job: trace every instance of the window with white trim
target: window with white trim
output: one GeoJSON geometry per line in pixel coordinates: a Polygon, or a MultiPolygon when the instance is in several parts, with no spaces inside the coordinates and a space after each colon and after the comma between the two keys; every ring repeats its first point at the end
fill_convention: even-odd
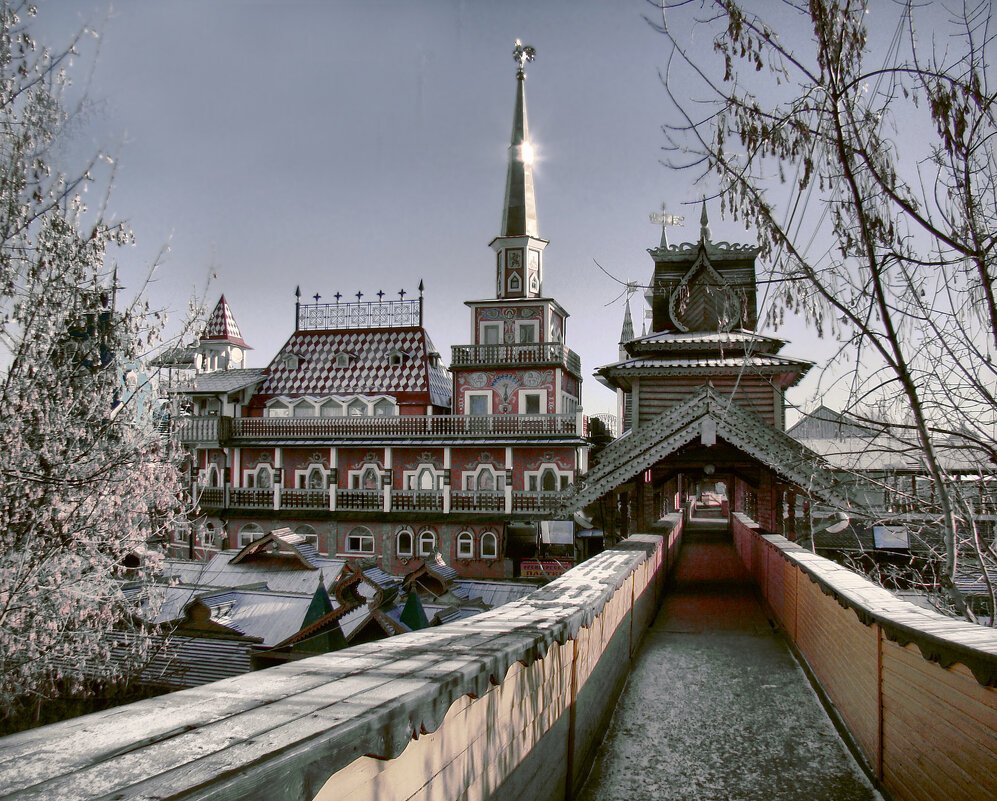
{"type": "Polygon", "coordinates": [[[536,344],[539,340],[539,321],[518,321],[515,323],[516,331],[516,341],[521,344],[536,344]]]}
{"type": "Polygon", "coordinates": [[[507,284],[510,292],[519,292],[522,287],[522,282],[518,273],[511,273],[508,278],[507,284]]]}
{"type": "Polygon", "coordinates": [[[321,490],[326,488],[327,473],[323,465],[314,463],[295,471],[295,484],[298,489],[306,489],[321,490]]]}
{"type": "Polygon", "coordinates": [[[351,553],[363,553],[367,554],[374,553],[374,537],[371,531],[365,527],[361,526],[357,526],[351,530],[347,536],[346,545],[346,550],[351,553]]]}
{"type": "Polygon", "coordinates": [[[355,398],[346,405],[346,412],[348,416],[356,417],[357,416],[368,416],[368,404],[362,398],[355,398]]]}
{"type": "Polygon", "coordinates": [[[486,345],[497,345],[502,344],[502,330],[503,324],[498,322],[489,322],[485,323],[481,323],[480,330],[480,343],[486,345]]]}
{"type": "Polygon", "coordinates": [[[411,530],[403,529],[396,534],[396,554],[400,557],[409,557],[413,556],[414,550],[414,536],[411,530]]]}
{"type": "Polygon", "coordinates": [[[319,408],[319,415],[322,417],[332,417],[343,416],[343,406],[339,401],[332,399],[322,402],[319,408]]]}
{"type": "Polygon", "coordinates": [[[252,489],[272,490],[274,486],[274,469],[269,465],[264,463],[251,470],[244,471],[244,487],[252,489]]]}
{"type": "Polygon", "coordinates": [[[518,392],[519,404],[518,408],[520,414],[542,414],[547,412],[547,391],[534,389],[520,389],[518,392]]]}
{"type": "Polygon", "coordinates": [[[497,538],[495,534],[491,532],[487,532],[482,535],[481,542],[481,555],[483,559],[495,559],[498,557],[497,538]]]}
{"type": "Polygon", "coordinates": [[[562,470],[552,463],[544,463],[537,470],[524,472],[527,491],[553,491],[566,489],[571,482],[573,472],[562,470]]]}
{"type": "Polygon", "coordinates": [[[456,542],[456,552],[457,558],[464,559],[469,559],[473,558],[474,551],[473,544],[473,537],[471,533],[465,531],[458,534],[456,542]]]}
{"type": "Polygon", "coordinates": [[[438,491],[442,489],[443,474],[432,464],[422,463],[417,466],[414,470],[404,472],[403,477],[403,486],[408,490],[415,490],[438,491]]]}
{"type": "Polygon", "coordinates": [[[469,490],[488,491],[495,491],[500,489],[497,471],[490,464],[481,464],[472,472],[464,474],[465,489],[469,490]]]}
{"type": "Polygon", "coordinates": [[[216,463],[209,463],[205,469],[201,472],[200,479],[201,486],[216,488],[221,486],[221,473],[216,463]]]}
{"type": "Polygon", "coordinates": [[[251,542],[264,536],[264,531],[260,525],[253,523],[248,523],[241,528],[238,535],[238,543],[240,548],[244,547],[251,542]]]}
{"type": "Polygon", "coordinates": [[[353,354],[343,352],[336,355],[335,360],[335,367],[349,367],[355,362],[356,358],[353,354]]]}
{"type": "Polygon", "coordinates": [[[420,533],[418,542],[419,548],[419,557],[428,557],[432,554],[436,546],[436,536],[434,532],[427,530],[420,533]]]}
{"type": "Polygon", "coordinates": [[[311,401],[301,400],[294,404],[293,409],[292,416],[296,418],[306,418],[315,416],[315,406],[311,401]]]}
{"type": "Polygon", "coordinates": [[[491,391],[467,391],[465,394],[465,413],[469,415],[480,416],[486,416],[492,413],[491,407],[492,395],[491,391]]]}
{"type": "Polygon", "coordinates": [[[291,410],[287,403],[277,400],[269,402],[265,410],[265,416],[270,417],[289,417],[291,414],[291,410]]]}
{"type": "Polygon", "coordinates": [[[382,398],[373,403],[372,410],[374,416],[391,416],[397,414],[397,408],[395,402],[387,398],[382,398]]]}
{"type": "Polygon", "coordinates": [[[355,470],[349,471],[349,485],[351,489],[357,489],[374,490],[381,489],[381,481],[383,473],[377,465],[370,463],[365,463],[355,470]]]}

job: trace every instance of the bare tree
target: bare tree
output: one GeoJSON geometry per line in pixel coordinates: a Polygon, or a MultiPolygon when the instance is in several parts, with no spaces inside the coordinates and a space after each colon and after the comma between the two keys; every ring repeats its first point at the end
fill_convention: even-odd
{"type": "Polygon", "coordinates": [[[151,593],[148,575],[158,570],[156,541],[169,532],[180,509],[181,483],[177,450],[169,439],[159,435],[144,396],[123,381],[149,347],[162,320],[141,297],[122,304],[113,267],[107,263],[109,249],[133,241],[127,226],[106,224],[99,210],[88,212],[82,198],[100,156],[70,176],[58,169],[53,155],[70,119],[63,100],[74,45],[55,53],[37,45],[23,21],[35,13],[29,5],[0,2],[0,414],[0,714],[16,703],[84,689],[94,681],[114,679],[141,657],[148,644],[139,610],[151,593]]]}
{"type": "Polygon", "coordinates": [[[774,278],[766,319],[777,325],[788,311],[804,315],[821,335],[834,335],[841,344],[831,369],[839,376],[844,362],[853,411],[874,420],[891,420],[898,435],[916,443],[919,458],[935,489],[932,503],[922,505],[945,535],[946,584],[952,589],[961,545],[973,541],[977,555],[994,560],[993,542],[972,534],[969,504],[959,499],[948,452],[990,474],[997,456],[997,367],[997,305],[994,288],[994,224],[997,217],[997,135],[991,69],[995,54],[990,2],[967,0],[956,13],[938,4],[872,4],[858,0],[819,0],[758,4],[759,11],[729,0],[664,3],[654,21],[669,40],[672,57],[663,83],[683,122],[667,128],[672,165],[696,169],[716,187],[726,211],[755,229],[774,278]],[[713,58],[690,46],[690,37],[707,35],[712,42],[713,58]],[[878,40],[870,44],[870,19],[878,40]]]}

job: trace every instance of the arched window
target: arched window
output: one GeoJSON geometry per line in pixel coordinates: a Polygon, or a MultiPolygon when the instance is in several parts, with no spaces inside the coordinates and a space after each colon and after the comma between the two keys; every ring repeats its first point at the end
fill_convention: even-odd
{"type": "Polygon", "coordinates": [[[212,462],[207,467],[204,473],[203,484],[208,487],[216,488],[221,486],[220,472],[218,466],[212,462]]]}
{"type": "Polygon", "coordinates": [[[348,552],[357,553],[374,553],[374,537],[370,530],[362,526],[357,526],[351,530],[347,536],[346,548],[348,552]]]}
{"type": "Polygon", "coordinates": [[[377,490],[381,488],[381,483],[382,471],[378,465],[371,463],[365,463],[360,465],[355,469],[349,471],[349,489],[377,490]]]}
{"type": "Polygon", "coordinates": [[[473,537],[471,533],[465,531],[458,534],[456,543],[457,547],[457,557],[461,559],[469,559],[473,558],[473,537]]]}
{"type": "Polygon", "coordinates": [[[482,535],[481,542],[481,555],[483,559],[496,559],[498,555],[497,542],[497,538],[495,534],[491,532],[487,532],[482,535]]]}
{"type": "Polygon", "coordinates": [[[557,473],[553,470],[548,468],[541,471],[540,478],[540,489],[543,491],[553,491],[558,489],[558,478],[557,473]]]}
{"type": "Polygon", "coordinates": [[[317,531],[311,525],[305,524],[295,527],[295,533],[303,537],[307,543],[318,549],[319,545],[319,539],[317,531]]]}
{"type": "Polygon", "coordinates": [[[254,523],[250,523],[245,525],[240,529],[238,537],[239,547],[244,547],[254,540],[258,539],[264,535],[264,531],[260,525],[254,523]]]}
{"type": "Polygon", "coordinates": [[[530,491],[542,491],[546,492],[562,490],[568,487],[572,474],[570,470],[563,470],[553,463],[543,463],[537,470],[525,472],[526,488],[530,491]]]}
{"type": "Polygon", "coordinates": [[[434,532],[427,530],[419,534],[419,557],[427,557],[431,555],[436,546],[436,536],[434,532]]]}
{"type": "Polygon", "coordinates": [[[400,530],[396,537],[396,554],[400,557],[412,557],[414,550],[413,542],[414,542],[413,532],[406,530],[400,530]]]}

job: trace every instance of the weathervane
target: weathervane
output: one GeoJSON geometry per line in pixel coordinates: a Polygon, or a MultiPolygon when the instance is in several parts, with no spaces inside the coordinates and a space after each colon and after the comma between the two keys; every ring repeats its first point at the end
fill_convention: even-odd
{"type": "Polygon", "coordinates": [[[660,224],[662,228],[660,247],[668,247],[667,232],[667,227],[672,227],[683,226],[685,221],[684,216],[674,215],[666,213],[667,205],[663,202],[661,206],[661,213],[650,213],[649,218],[650,222],[654,224],[660,224]]]}
{"type": "Polygon", "coordinates": [[[513,52],[514,60],[518,62],[519,66],[517,72],[517,76],[525,76],[525,63],[532,62],[535,58],[535,50],[531,45],[524,46],[517,38],[513,52]]]}

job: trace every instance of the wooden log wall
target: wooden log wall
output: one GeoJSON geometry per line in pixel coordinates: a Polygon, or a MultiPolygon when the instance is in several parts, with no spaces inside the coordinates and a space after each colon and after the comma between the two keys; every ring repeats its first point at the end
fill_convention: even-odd
{"type": "Polygon", "coordinates": [[[756,524],[742,514],[733,515],[734,540],[743,561],[754,576],[769,607],[845,725],[872,772],[895,801],[971,801],[997,798],[997,631],[946,617],[903,601],[859,575],[775,535],[761,535],[756,524]]]}
{"type": "Polygon", "coordinates": [[[771,383],[760,376],[707,376],[703,375],[661,378],[647,377],[640,378],[638,406],[639,425],[645,425],[666,410],[685,401],[709,380],[717,391],[732,397],[736,403],[754,412],[771,424],[782,428],[781,413],[776,411],[776,394],[771,383]]]}
{"type": "Polygon", "coordinates": [[[656,527],[657,534],[638,534],[593,558],[524,599],[465,620],[311,658],[28,731],[0,739],[0,797],[7,799],[61,799],[133,798],[271,801],[437,799],[563,799],[582,783],[628,673],[631,660],[660,603],[667,566],[672,564],[681,539],[682,516],[676,514],[656,527]]]}

